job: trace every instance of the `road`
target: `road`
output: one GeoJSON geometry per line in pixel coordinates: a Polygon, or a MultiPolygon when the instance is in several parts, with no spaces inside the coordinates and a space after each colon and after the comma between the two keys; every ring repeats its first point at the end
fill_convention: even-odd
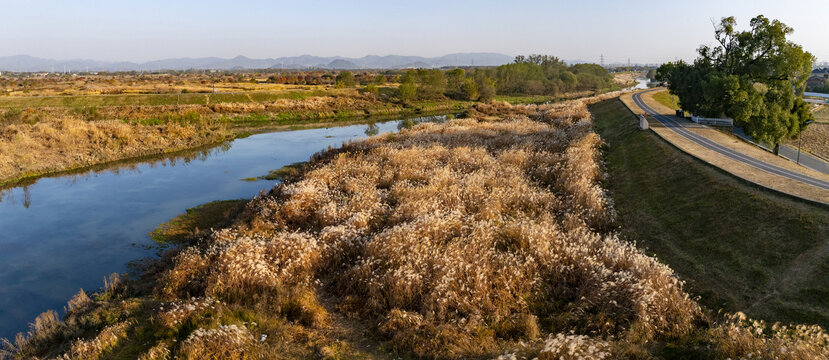
{"type": "MultiPolygon", "coordinates": [[[[829,174],[829,163],[802,151],[801,150],[799,161],[800,165],[819,171],[825,174],[829,174]]],[[[798,155],[798,149],[795,147],[781,145],[779,149],[779,155],[796,163],[798,155]]]]}
{"type": "Polygon", "coordinates": [[[779,167],[757,159],[722,145],[697,134],[687,129],[682,122],[670,116],[662,115],[647,105],[641,98],[641,94],[645,92],[641,92],[633,95],[634,102],[649,115],[658,121],[666,127],[691,141],[705,148],[718,153],[729,158],[769,173],[797,181],[829,191],[829,182],[818,179],[793,171],[779,167]]]}

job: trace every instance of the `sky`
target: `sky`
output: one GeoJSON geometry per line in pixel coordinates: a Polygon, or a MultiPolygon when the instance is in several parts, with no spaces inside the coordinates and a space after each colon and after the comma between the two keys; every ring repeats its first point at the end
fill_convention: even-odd
{"type": "Polygon", "coordinates": [[[449,0],[436,1],[312,0],[275,1],[157,0],[128,1],[62,0],[0,0],[0,56],[27,55],[55,59],[84,59],[140,62],[168,58],[213,56],[227,58],[243,55],[254,59],[302,55],[361,57],[367,55],[405,55],[436,56],[460,52],[495,52],[511,55],[537,53],[553,55],[563,59],[598,62],[603,54],[605,62],[659,63],[679,59],[692,60],[699,45],[713,43],[713,21],[725,16],[736,16],[740,29],[747,28],[751,18],[759,14],[782,21],[796,30],[789,38],[823,61],[829,61],[829,39],[827,35],[826,0],[751,1],[735,0],[653,1],[449,0]]]}

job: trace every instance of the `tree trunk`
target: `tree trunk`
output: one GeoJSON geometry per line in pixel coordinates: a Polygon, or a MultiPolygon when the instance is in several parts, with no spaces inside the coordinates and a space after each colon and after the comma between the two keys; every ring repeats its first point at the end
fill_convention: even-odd
{"type": "Polygon", "coordinates": [[[773,152],[775,155],[779,155],[779,145],[780,147],[779,143],[775,143],[773,148],[773,152]]]}

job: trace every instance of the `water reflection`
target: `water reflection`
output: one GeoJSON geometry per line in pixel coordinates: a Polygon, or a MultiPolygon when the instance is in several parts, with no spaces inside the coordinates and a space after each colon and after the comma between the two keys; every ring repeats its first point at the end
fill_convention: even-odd
{"type": "Polygon", "coordinates": [[[452,115],[439,115],[437,116],[427,116],[402,120],[398,122],[397,129],[400,130],[405,129],[409,129],[418,124],[423,123],[430,123],[428,122],[437,123],[441,123],[447,120],[455,117],[452,115]]]}
{"type": "Polygon", "coordinates": [[[374,122],[367,124],[366,129],[364,132],[366,136],[374,136],[378,134],[379,132],[379,127],[374,122]]]}
{"type": "MultiPolygon", "coordinates": [[[[144,165],[152,169],[159,167],[185,166],[194,161],[204,161],[208,158],[228,151],[232,145],[229,141],[209,148],[191,150],[174,154],[169,154],[135,160],[124,161],[95,166],[71,173],[60,175],[57,179],[65,186],[70,187],[82,181],[87,181],[102,174],[110,174],[116,176],[124,174],[140,174],[144,165]]],[[[38,178],[25,180],[0,189],[0,202],[21,205],[25,208],[29,208],[32,200],[29,187],[38,181],[38,178]],[[14,201],[22,194],[22,202],[14,201]]]]}

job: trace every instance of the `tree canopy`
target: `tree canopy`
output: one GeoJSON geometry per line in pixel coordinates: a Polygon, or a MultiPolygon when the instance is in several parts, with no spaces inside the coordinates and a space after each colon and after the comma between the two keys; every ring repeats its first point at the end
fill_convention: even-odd
{"type": "Polygon", "coordinates": [[[336,83],[341,86],[354,86],[355,84],[355,80],[353,74],[349,71],[341,71],[336,77],[336,83]]]}
{"type": "Polygon", "coordinates": [[[715,27],[715,46],[703,45],[698,48],[699,57],[691,64],[680,61],[662,65],[657,72],[657,80],[667,81],[670,92],[678,96],[682,108],[698,115],[712,117],[726,116],[734,119],[735,124],[744,126],[751,137],[763,142],[778,144],[785,138],[798,136],[811,115],[801,96],[815,60],[814,56],[786,38],[794,30],[781,22],[759,15],[750,21],[750,30],[737,31],[735,17],[724,17],[715,27]]]}
{"type": "Polygon", "coordinates": [[[613,77],[606,69],[596,64],[578,64],[569,66],[557,57],[546,55],[534,55],[524,56],[518,55],[513,63],[500,66],[495,69],[493,76],[496,81],[498,93],[507,94],[554,95],[570,91],[599,90],[611,88],[613,77]]]}

